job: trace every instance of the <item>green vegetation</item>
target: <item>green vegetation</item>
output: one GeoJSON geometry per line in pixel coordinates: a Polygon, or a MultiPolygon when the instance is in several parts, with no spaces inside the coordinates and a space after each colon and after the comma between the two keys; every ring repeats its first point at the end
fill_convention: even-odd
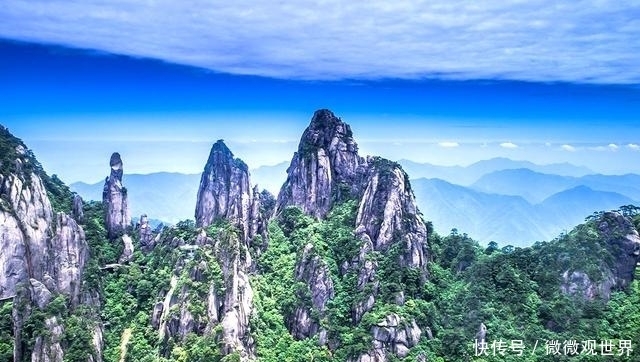
{"type": "MultiPolygon", "coordinates": [[[[357,285],[363,261],[357,258],[363,242],[353,235],[358,202],[349,198],[350,184],[339,185],[338,203],[321,222],[294,207],[288,208],[269,224],[268,248],[254,256],[255,269],[250,276],[254,294],[255,313],[251,316],[250,329],[259,361],[346,361],[372,349],[372,329],[391,314],[397,314],[404,325],[415,321],[423,332],[418,345],[412,348],[406,362],[424,356],[429,361],[605,361],[601,355],[551,355],[545,352],[550,342],[595,340],[597,352],[602,341],[611,341],[613,353],[619,353],[621,340],[633,342],[629,355],[615,356],[615,361],[640,361],[640,299],[640,283],[637,279],[625,290],[613,290],[608,301],[602,297],[585,298],[585,289],[566,295],[560,288],[564,271],[581,273],[591,283],[608,283],[620,252],[612,241],[626,236],[611,222],[604,237],[601,224],[604,213],[593,214],[581,225],[554,240],[523,248],[491,243],[485,248],[457,229],[445,236],[437,235],[428,222],[428,276],[426,283],[420,270],[398,266],[401,247],[399,236],[388,250],[368,252],[363,258],[377,266],[373,282],[357,285]],[[318,258],[332,282],[334,294],[322,312],[313,308],[310,286],[295,277],[296,267],[309,243],[307,258],[318,258]],[[293,312],[300,308],[309,311],[310,320],[326,333],[327,344],[320,346],[320,335],[297,341],[288,330],[293,312]],[[492,353],[496,341],[522,341],[526,352],[521,357],[508,349],[504,355],[492,353]],[[488,353],[478,356],[473,342],[481,324],[487,326],[488,353]],[[353,311],[372,294],[376,300],[371,310],[357,317],[353,311]],[[531,349],[537,342],[538,350],[532,354],[531,349]]],[[[237,258],[243,262],[248,248],[240,240],[240,231],[227,221],[219,220],[204,230],[213,243],[198,238],[200,231],[190,219],[165,229],[154,250],[142,254],[136,233],[131,233],[135,248],[131,262],[117,264],[123,249],[122,239],[109,239],[104,224],[104,206],[99,202],[85,203],[83,226],[90,251],[83,278],[83,298],[95,300],[78,306],[56,293],[44,310],[27,306],[22,298],[0,302],[0,361],[11,361],[13,352],[12,312],[26,316],[19,336],[26,361],[38,338],[51,334],[45,324],[53,319],[64,328],[60,343],[65,352],[65,361],[84,361],[97,354],[92,343],[94,330],[102,325],[104,361],[168,362],[179,361],[224,362],[241,361],[237,352],[223,356],[222,326],[209,320],[208,296],[213,292],[220,298],[230,286],[224,275],[225,262],[237,258]],[[172,306],[163,312],[166,322],[175,332],[181,314],[188,312],[194,321],[185,336],[164,333],[159,327],[158,309],[171,289],[172,306]]],[[[0,172],[14,172],[28,184],[32,172],[38,174],[42,179],[55,210],[70,211],[72,193],[55,175],[49,178],[22,142],[0,127],[0,172]]],[[[619,211],[640,228],[640,208],[628,204],[619,211]]],[[[383,177],[393,170],[398,164],[373,158],[383,177]]],[[[272,210],[276,200],[264,194],[264,210],[272,210]]]]}
{"type": "Polygon", "coordinates": [[[11,320],[11,315],[13,304],[11,301],[4,301],[0,303],[0,361],[11,361],[13,354],[13,344],[14,340],[13,335],[13,326],[11,320]]]}
{"type": "MultiPolygon", "coordinates": [[[[356,204],[352,201],[336,206],[324,221],[316,221],[294,208],[286,209],[277,221],[270,224],[270,247],[258,261],[258,275],[252,280],[256,291],[256,306],[258,311],[253,330],[257,332],[258,356],[264,361],[345,360],[368,350],[371,345],[371,327],[391,313],[395,313],[407,320],[415,319],[424,333],[419,345],[412,349],[409,359],[424,355],[431,361],[467,360],[490,361],[546,361],[569,360],[569,356],[547,355],[545,347],[547,341],[612,341],[616,354],[620,340],[638,341],[640,331],[640,285],[636,280],[628,291],[613,291],[610,303],[600,298],[589,300],[578,295],[564,295],[560,288],[562,272],[566,270],[583,270],[595,284],[603,280],[603,271],[613,267],[613,249],[598,233],[595,217],[551,242],[538,243],[530,248],[501,247],[494,242],[485,248],[455,229],[445,238],[436,234],[428,223],[430,253],[429,280],[422,286],[416,270],[398,268],[395,262],[398,251],[393,247],[384,253],[372,253],[370,257],[378,263],[379,290],[375,307],[356,324],[352,318],[353,306],[371,291],[366,288],[360,292],[356,287],[356,275],[351,271],[341,274],[339,266],[352,259],[361,243],[352,236],[356,204]],[[329,302],[327,312],[321,315],[312,312],[312,318],[328,329],[329,339],[339,346],[334,352],[318,346],[317,337],[295,342],[286,329],[286,318],[297,306],[310,307],[307,286],[295,280],[293,272],[301,250],[307,243],[312,243],[315,251],[328,265],[335,288],[335,297],[329,302]],[[487,325],[487,342],[521,340],[531,351],[537,340],[540,345],[534,355],[519,356],[515,354],[475,356],[474,339],[481,323],[487,325]],[[402,290],[406,301],[401,305],[395,304],[395,297],[402,290]],[[426,337],[427,326],[433,335],[433,340],[426,337]]],[[[581,355],[570,358],[576,361],[599,361],[603,357],[581,355]]],[[[629,356],[615,357],[622,361],[639,360],[638,352],[632,351],[629,356]]],[[[637,223],[640,216],[627,214],[637,223]]]]}

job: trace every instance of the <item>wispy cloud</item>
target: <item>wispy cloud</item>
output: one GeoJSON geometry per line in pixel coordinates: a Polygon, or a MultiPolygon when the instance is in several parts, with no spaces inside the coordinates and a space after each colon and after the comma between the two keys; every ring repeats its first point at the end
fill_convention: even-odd
{"type": "Polygon", "coordinates": [[[573,146],[568,144],[563,144],[561,147],[561,149],[569,152],[575,152],[576,150],[577,149],[573,146]]]}
{"type": "Polygon", "coordinates": [[[199,0],[167,1],[94,1],[5,0],[0,8],[0,37],[60,44],[135,56],[158,58],[170,62],[192,65],[222,72],[302,79],[349,79],[437,77],[459,79],[511,79],[541,81],[571,81],[601,83],[640,83],[640,75],[638,5],[622,1],[593,1],[580,0],[560,3],[550,0],[531,2],[452,2],[444,0],[424,2],[375,0],[363,2],[344,2],[339,0],[286,2],[276,5],[268,0],[219,2],[199,0]]]}
{"type": "Polygon", "coordinates": [[[452,142],[449,141],[445,142],[441,142],[437,144],[440,146],[446,148],[452,148],[459,147],[459,143],[457,142],[452,142]]]}
{"type": "Polygon", "coordinates": [[[631,143],[627,145],[627,147],[633,150],[640,150],[640,145],[631,143]]]}
{"type": "Polygon", "coordinates": [[[514,149],[518,147],[518,145],[514,143],[510,142],[505,142],[500,144],[501,147],[509,149],[514,149]]]}
{"type": "MultiPolygon", "coordinates": [[[[591,146],[587,147],[588,150],[604,152],[605,151],[611,151],[615,152],[619,150],[620,146],[614,143],[609,143],[609,144],[605,146],[606,145],[591,146]]],[[[630,146],[632,144],[626,146],[632,149],[634,148],[630,146]]]]}

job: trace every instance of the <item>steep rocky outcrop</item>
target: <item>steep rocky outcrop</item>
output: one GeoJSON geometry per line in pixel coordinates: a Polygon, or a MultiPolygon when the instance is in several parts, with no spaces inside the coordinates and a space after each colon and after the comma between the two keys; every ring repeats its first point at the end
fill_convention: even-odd
{"type": "Polygon", "coordinates": [[[296,308],[294,312],[287,321],[288,327],[295,339],[303,339],[320,334],[320,344],[325,344],[327,332],[325,329],[320,327],[319,320],[323,318],[326,311],[328,301],[334,297],[334,287],[327,264],[314,252],[314,248],[312,244],[307,244],[304,248],[296,266],[295,272],[295,276],[297,280],[303,281],[311,292],[310,300],[307,305],[301,305],[296,308]],[[317,314],[317,316],[312,316],[312,314],[317,314]]]}
{"type": "Polygon", "coordinates": [[[338,118],[330,111],[326,109],[315,111],[310,124],[302,135],[298,148],[287,171],[288,176],[278,195],[276,212],[280,212],[288,206],[298,206],[307,214],[322,218],[328,213],[335,201],[347,198],[358,192],[358,170],[363,160],[358,154],[358,146],[354,140],[350,126],[338,118]]]}
{"type": "MultiPolygon", "coordinates": [[[[14,360],[22,360],[30,357],[31,361],[62,361],[64,354],[60,341],[63,331],[62,323],[56,315],[47,315],[41,327],[48,332],[38,336],[24,335],[23,326],[35,309],[45,310],[53,297],[60,294],[66,296],[72,309],[85,301],[81,291],[83,274],[89,255],[84,232],[75,220],[81,218],[81,200],[74,202],[74,218],[62,212],[54,213],[42,179],[48,178],[27,147],[1,127],[2,146],[13,143],[13,149],[3,150],[3,162],[11,161],[13,167],[3,168],[0,174],[0,256],[0,299],[14,297],[12,317],[15,341],[14,360]],[[25,338],[35,338],[33,346],[23,343],[25,338]]],[[[102,360],[97,353],[94,360],[102,360]]]]}
{"type": "Polygon", "coordinates": [[[382,362],[388,360],[387,354],[391,353],[401,358],[407,357],[410,348],[418,344],[421,336],[422,332],[414,320],[408,322],[404,320],[396,314],[390,314],[382,321],[372,327],[373,345],[372,349],[358,358],[357,362],[363,362],[367,361],[374,362],[382,362]]]}
{"type": "Polygon", "coordinates": [[[82,274],[85,268],[85,264],[89,258],[88,247],[83,229],[78,225],[74,219],[63,213],[58,213],[56,217],[55,231],[55,235],[52,239],[51,244],[49,249],[51,270],[49,275],[45,275],[44,281],[48,288],[59,292],[69,296],[73,305],[78,305],[81,301],[82,274]]]}
{"type": "Polygon", "coordinates": [[[237,352],[243,362],[255,359],[255,344],[249,327],[251,315],[253,311],[253,290],[249,282],[248,266],[245,258],[247,254],[246,245],[239,232],[232,224],[225,224],[209,236],[202,229],[194,245],[183,245],[179,248],[186,251],[185,256],[177,262],[169,289],[161,302],[156,303],[151,314],[151,320],[154,327],[158,328],[161,339],[166,346],[169,340],[182,341],[191,333],[210,336],[220,341],[221,350],[224,355],[237,352]],[[194,304],[201,307],[204,314],[192,312],[194,304]],[[189,282],[178,285],[178,277],[189,282]],[[194,290],[194,285],[203,285],[198,290],[194,290]],[[198,260],[193,259],[198,252],[198,260]]]}
{"type": "Polygon", "coordinates": [[[139,238],[142,251],[149,252],[153,248],[155,244],[153,232],[149,224],[148,215],[144,214],[140,216],[138,228],[139,238]]]}
{"type": "Polygon", "coordinates": [[[83,206],[84,202],[81,196],[77,194],[75,194],[73,198],[72,205],[72,213],[73,217],[76,221],[80,223],[84,222],[84,215],[83,206]]]}
{"type": "Polygon", "coordinates": [[[400,266],[418,268],[426,272],[426,242],[427,234],[426,227],[417,208],[415,198],[410,185],[408,177],[399,164],[377,157],[367,158],[368,169],[365,186],[360,201],[356,221],[356,230],[360,231],[361,238],[372,241],[374,251],[386,250],[393,244],[402,243],[400,266]]]}
{"type": "Polygon", "coordinates": [[[44,277],[48,264],[42,262],[48,254],[47,242],[51,237],[51,226],[53,218],[53,212],[41,179],[36,174],[24,175],[10,174],[6,175],[0,174],[0,191],[3,207],[0,213],[0,241],[3,253],[0,257],[0,297],[5,298],[15,295],[16,284],[31,277],[41,281],[44,277]]]}
{"type": "Polygon", "coordinates": [[[105,219],[108,233],[110,238],[114,238],[123,233],[130,224],[131,220],[128,206],[127,189],[122,185],[123,167],[123,163],[120,154],[116,152],[111,155],[110,162],[110,174],[105,180],[105,184],[103,190],[103,202],[106,212],[105,219]]]}
{"type": "Polygon", "coordinates": [[[236,158],[222,140],[218,140],[213,146],[203,172],[198,193],[195,216],[197,226],[204,227],[211,225],[217,220],[228,220],[233,224],[239,227],[242,233],[242,239],[250,243],[257,236],[266,236],[266,221],[269,216],[260,214],[260,196],[257,192],[257,188],[251,188],[248,167],[242,160],[236,158]]]}
{"type": "Polygon", "coordinates": [[[579,293],[586,299],[591,300],[599,297],[608,300],[612,291],[626,289],[634,279],[636,265],[640,262],[640,237],[631,220],[617,212],[605,212],[595,221],[597,229],[598,239],[603,241],[605,249],[610,257],[600,262],[599,274],[597,278],[590,277],[586,271],[579,268],[563,271],[561,277],[561,289],[563,293],[573,295],[579,293]]]}
{"type": "MultiPolygon", "coordinates": [[[[427,280],[427,230],[417,206],[407,175],[398,164],[379,157],[360,158],[350,127],[327,109],[316,111],[309,126],[304,132],[287,172],[288,176],[277,198],[276,213],[280,213],[288,206],[297,206],[306,214],[322,219],[329,213],[334,205],[345,200],[354,199],[358,201],[357,217],[353,226],[354,235],[361,243],[358,252],[348,256],[339,268],[340,274],[356,273],[357,278],[356,292],[362,296],[351,308],[353,326],[359,324],[367,312],[373,309],[377,302],[380,283],[378,274],[380,255],[393,259],[393,263],[400,269],[417,269],[422,285],[427,280]]],[[[307,286],[311,301],[306,305],[297,307],[287,318],[287,325],[294,338],[306,338],[322,332],[318,321],[324,314],[325,307],[334,295],[333,286],[326,262],[313,253],[313,246],[309,243],[299,255],[294,276],[307,286]]],[[[388,352],[403,358],[407,355],[408,349],[416,345],[422,332],[413,320],[406,320],[394,315],[389,315],[386,320],[372,330],[374,343],[370,352],[360,357],[359,361],[386,361],[388,352]]],[[[402,305],[405,300],[404,292],[400,291],[394,297],[395,303],[402,305]]],[[[321,344],[326,339],[322,333],[321,344]]]]}
{"type": "MultiPolygon", "coordinates": [[[[372,348],[355,359],[351,359],[348,361],[359,362],[383,362],[388,361],[389,353],[401,358],[406,357],[409,353],[411,347],[417,345],[421,337],[422,332],[413,319],[409,323],[396,314],[392,313],[383,320],[373,326],[371,332],[373,337],[372,348]]],[[[417,360],[423,360],[424,356],[419,356],[417,360]]]]}
{"type": "MultiPolygon", "coordinates": [[[[259,192],[257,187],[251,187],[248,168],[242,160],[235,158],[223,141],[219,140],[213,145],[202,175],[195,212],[196,224],[200,229],[194,245],[183,245],[179,247],[189,251],[198,250],[206,255],[210,252],[213,259],[201,262],[188,271],[190,280],[201,283],[208,283],[207,294],[201,298],[206,310],[206,319],[192,314],[188,307],[193,301],[193,290],[187,287],[178,290],[172,288],[162,304],[157,304],[152,315],[155,325],[159,326],[161,335],[170,338],[184,339],[187,334],[211,335],[220,340],[223,354],[237,353],[243,361],[255,360],[255,345],[249,325],[253,309],[253,290],[248,277],[255,266],[254,259],[267,245],[267,222],[273,210],[273,197],[267,191],[259,192]],[[204,270],[212,269],[214,263],[222,273],[217,281],[203,280],[204,270]],[[178,312],[167,314],[167,308],[178,312]]],[[[183,266],[177,265],[176,275],[183,266]]]]}

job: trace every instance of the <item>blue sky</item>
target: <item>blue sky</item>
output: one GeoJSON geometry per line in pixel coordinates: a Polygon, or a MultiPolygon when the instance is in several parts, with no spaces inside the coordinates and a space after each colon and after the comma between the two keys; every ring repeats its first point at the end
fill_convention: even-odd
{"type": "Polygon", "coordinates": [[[362,153],[441,164],[466,164],[496,156],[523,159],[540,163],[569,162],[607,173],[640,172],[640,7],[630,2],[574,2],[560,5],[544,1],[503,3],[389,2],[283,4],[279,8],[260,1],[242,5],[186,1],[178,2],[7,1],[0,8],[0,122],[31,146],[47,169],[67,181],[96,181],[106,176],[109,153],[119,150],[123,155],[126,172],[145,173],[158,171],[201,172],[211,144],[221,138],[252,167],[289,160],[306,125],[316,108],[330,108],[352,126],[362,153]]]}

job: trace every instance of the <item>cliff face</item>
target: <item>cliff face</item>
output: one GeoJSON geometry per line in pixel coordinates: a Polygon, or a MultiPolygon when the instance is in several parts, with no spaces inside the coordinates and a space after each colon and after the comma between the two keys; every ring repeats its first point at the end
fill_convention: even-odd
{"type": "Polygon", "coordinates": [[[403,248],[399,266],[417,268],[426,273],[426,255],[425,251],[427,235],[426,227],[417,208],[415,198],[407,175],[398,164],[378,157],[367,158],[368,169],[356,219],[356,228],[361,238],[367,241],[371,240],[374,251],[386,251],[392,244],[401,243],[403,248]]]}
{"type": "Polygon", "coordinates": [[[103,202],[106,212],[105,218],[108,234],[112,239],[124,233],[125,229],[131,224],[131,219],[128,206],[127,195],[127,191],[122,184],[123,168],[123,163],[119,153],[112,153],[110,160],[110,175],[106,178],[103,193],[103,202]]]}
{"type": "Polygon", "coordinates": [[[151,315],[153,326],[159,330],[159,335],[165,346],[169,344],[168,340],[183,342],[192,333],[201,336],[208,336],[219,341],[220,351],[224,356],[235,352],[243,362],[255,359],[255,346],[249,326],[250,318],[253,311],[253,292],[243,258],[243,242],[235,228],[228,224],[209,236],[203,231],[198,237],[196,245],[183,245],[182,248],[192,254],[180,260],[176,266],[170,283],[170,287],[162,302],[157,303],[151,315]]]}
{"type": "Polygon", "coordinates": [[[294,155],[287,172],[288,176],[278,195],[276,212],[281,212],[286,206],[298,206],[307,214],[322,218],[328,213],[335,201],[347,198],[357,192],[358,167],[363,163],[363,159],[358,156],[358,146],[354,140],[350,126],[343,122],[330,111],[323,109],[315,112],[310,124],[303,134],[297,151],[294,155]]]}
{"type": "Polygon", "coordinates": [[[325,328],[321,327],[318,320],[323,318],[326,312],[328,302],[333,298],[335,293],[333,284],[328,266],[316,253],[312,244],[307,244],[304,248],[295,268],[295,278],[305,283],[311,292],[311,302],[309,307],[305,306],[298,306],[293,313],[287,320],[288,327],[295,339],[302,339],[314,336],[318,333],[320,336],[319,343],[324,345],[327,341],[327,332],[325,328]],[[312,318],[312,313],[317,313],[319,318],[312,318]]]}
{"type": "MultiPolygon", "coordinates": [[[[0,245],[2,252],[0,256],[0,299],[13,297],[14,361],[30,357],[32,361],[62,361],[64,354],[60,341],[64,329],[55,315],[46,316],[43,327],[48,333],[38,336],[26,335],[23,329],[24,324],[35,310],[44,311],[54,295],[63,295],[68,297],[71,309],[82,303],[81,287],[84,269],[89,256],[88,249],[83,230],[72,217],[62,212],[54,213],[48,196],[43,184],[42,177],[46,177],[36,160],[22,143],[8,135],[6,130],[2,129],[4,141],[8,139],[13,141],[14,152],[4,155],[11,158],[15,167],[0,173],[0,245]],[[22,343],[29,338],[35,338],[35,345],[29,346],[22,343]]],[[[95,353],[95,360],[101,360],[99,353],[95,353]]]]}
{"type": "Polygon", "coordinates": [[[198,193],[195,216],[197,226],[204,227],[211,225],[217,220],[228,220],[242,231],[242,239],[250,242],[257,236],[265,236],[266,230],[266,217],[260,213],[260,195],[255,188],[251,188],[248,167],[242,160],[235,158],[223,141],[219,140],[213,146],[203,172],[198,193]]]}
{"type": "MultiPolygon", "coordinates": [[[[313,244],[308,244],[300,254],[296,265],[295,278],[306,285],[311,299],[310,305],[297,307],[287,318],[288,328],[294,337],[300,339],[318,335],[320,343],[334,344],[318,322],[325,314],[325,307],[334,296],[333,278],[343,278],[350,273],[355,273],[357,280],[356,293],[362,295],[351,308],[353,326],[359,325],[365,314],[384,301],[379,300],[379,264],[387,259],[401,270],[416,270],[422,285],[427,279],[426,227],[416,206],[415,199],[407,175],[398,164],[378,157],[360,158],[350,127],[328,110],[318,110],[314,115],[309,126],[305,131],[287,172],[288,176],[278,196],[276,213],[281,213],[287,206],[296,206],[309,215],[322,219],[329,213],[334,205],[349,199],[356,199],[358,203],[357,215],[353,226],[353,234],[360,242],[360,249],[352,255],[343,255],[337,258],[348,260],[338,267],[341,275],[330,275],[328,263],[313,252],[313,244]]],[[[406,320],[396,315],[388,315],[371,330],[374,342],[371,351],[359,357],[361,361],[387,361],[388,352],[403,358],[409,349],[417,344],[421,331],[414,320],[406,320]]],[[[396,297],[397,303],[404,304],[404,294],[400,290],[396,297]]]]}

